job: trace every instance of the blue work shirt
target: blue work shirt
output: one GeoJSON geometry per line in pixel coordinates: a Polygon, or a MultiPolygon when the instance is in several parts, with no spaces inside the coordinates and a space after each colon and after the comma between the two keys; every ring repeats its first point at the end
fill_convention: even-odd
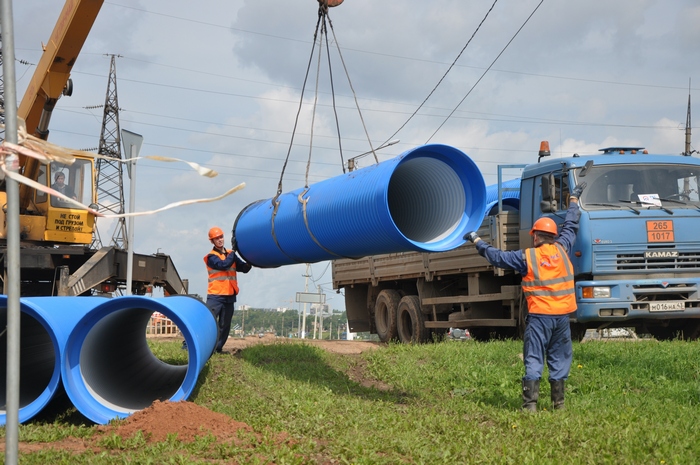
{"type": "MultiPolygon", "coordinates": [[[[213,253],[208,254],[206,258],[206,263],[209,268],[219,270],[227,270],[231,268],[235,262],[236,266],[236,272],[246,273],[249,272],[252,266],[238,257],[235,251],[223,248],[220,252],[227,256],[222,260],[221,258],[213,253]]],[[[228,303],[232,303],[236,301],[236,295],[227,295],[211,294],[207,293],[207,299],[213,299],[228,303]]]]}
{"type": "MultiPolygon", "coordinates": [[[[494,266],[505,269],[511,269],[517,271],[523,276],[527,275],[528,267],[525,257],[525,250],[521,249],[516,251],[503,251],[495,247],[480,239],[475,245],[478,253],[494,266]]],[[[580,210],[577,202],[570,202],[565,219],[558,236],[555,242],[560,243],[569,254],[576,237],[579,227],[580,210]]]]}
{"type": "Polygon", "coordinates": [[[251,265],[239,258],[235,252],[224,248],[223,253],[227,257],[223,260],[213,254],[209,254],[207,257],[207,266],[213,269],[222,270],[228,270],[235,263],[237,272],[247,273],[251,269],[251,265]]]}

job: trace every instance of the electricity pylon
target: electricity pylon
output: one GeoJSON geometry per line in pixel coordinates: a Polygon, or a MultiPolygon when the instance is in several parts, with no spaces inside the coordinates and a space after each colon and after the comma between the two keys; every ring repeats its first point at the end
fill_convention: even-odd
{"type": "MultiPolygon", "coordinates": [[[[103,114],[103,120],[98,153],[115,160],[101,158],[97,160],[96,186],[97,190],[99,211],[120,214],[124,214],[124,196],[122,163],[118,161],[122,159],[120,139],[119,109],[117,91],[116,66],[115,59],[119,55],[111,55],[110,70],[103,114]]],[[[110,244],[121,249],[126,249],[127,229],[124,218],[119,218],[113,232],[110,244]]],[[[91,249],[98,249],[102,247],[102,242],[97,227],[95,227],[91,249]]]]}

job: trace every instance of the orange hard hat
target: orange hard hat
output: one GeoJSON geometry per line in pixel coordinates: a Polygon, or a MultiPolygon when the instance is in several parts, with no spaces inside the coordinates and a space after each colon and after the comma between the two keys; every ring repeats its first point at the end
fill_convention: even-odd
{"type": "Polygon", "coordinates": [[[534,231],[542,232],[556,236],[558,232],[556,224],[551,218],[543,217],[535,221],[529,235],[534,235],[534,231]]]}
{"type": "Polygon", "coordinates": [[[215,238],[220,237],[224,235],[223,230],[218,227],[213,227],[209,230],[208,235],[209,239],[211,240],[215,238]]]}

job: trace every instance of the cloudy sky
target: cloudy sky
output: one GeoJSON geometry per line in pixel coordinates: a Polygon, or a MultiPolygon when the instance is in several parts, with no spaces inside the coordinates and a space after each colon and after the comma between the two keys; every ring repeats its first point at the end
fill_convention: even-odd
{"type": "MultiPolygon", "coordinates": [[[[331,70],[324,50],[318,70],[318,43],[312,54],[318,9],[317,0],[106,0],[73,69],[74,93],[58,102],[51,121],[50,142],[82,150],[99,146],[103,110],[91,108],[104,103],[110,64],[109,54],[119,55],[116,61],[120,127],[145,136],[140,155],[161,155],[193,161],[219,171],[217,178],[202,178],[184,165],[139,161],[136,180],[136,210],[152,210],[174,201],[217,196],[244,181],[246,188],[218,202],[187,206],[135,220],[135,252],[169,254],[193,293],[206,295],[206,274],[202,258],[211,248],[206,231],[216,224],[229,234],[237,214],[251,202],[275,197],[287,151],[291,152],[282,183],[283,193],[304,186],[309,156],[308,184],[341,175],[347,159],[371,149],[391,138],[401,142],[378,152],[381,162],[427,142],[451,144],[465,152],[480,166],[487,185],[496,182],[497,165],[536,162],[540,140],[549,140],[554,156],[589,153],[610,145],[641,145],[654,152],[682,153],[689,91],[696,102],[700,97],[700,7],[696,0],[542,0],[442,0],[349,0],[330,10],[331,70]],[[342,158],[332,106],[331,76],[342,140],[342,158]],[[291,150],[290,143],[303,88],[305,97],[291,150]],[[317,94],[318,102],[315,118],[311,106],[317,94]]],[[[63,0],[25,0],[13,2],[17,68],[19,102],[63,6],[63,0]]],[[[240,277],[239,305],[299,308],[294,295],[306,289],[305,264],[256,270],[240,277]]],[[[322,289],[333,308],[344,309],[343,296],[334,293],[329,262],[309,266],[308,290],[322,289]]],[[[103,220],[99,225],[104,243],[113,235],[111,224],[103,220]]],[[[372,156],[357,159],[360,167],[375,163],[372,156]]]]}

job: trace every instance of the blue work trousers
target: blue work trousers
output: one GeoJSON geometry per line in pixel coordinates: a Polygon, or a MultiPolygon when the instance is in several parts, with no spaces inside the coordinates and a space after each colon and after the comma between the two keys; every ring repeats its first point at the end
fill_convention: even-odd
{"type": "Polygon", "coordinates": [[[232,317],[234,313],[234,305],[236,300],[235,296],[225,296],[208,294],[207,296],[206,305],[212,313],[216,320],[217,321],[218,333],[217,341],[215,347],[215,352],[221,352],[228,338],[230,330],[232,317]]]}
{"type": "Polygon", "coordinates": [[[524,355],[525,375],[522,380],[540,380],[543,374],[545,355],[549,372],[549,381],[564,380],[568,377],[573,356],[571,335],[568,315],[556,316],[543,316],[531,314],[527,316],[524,338],[524,355]]]}

